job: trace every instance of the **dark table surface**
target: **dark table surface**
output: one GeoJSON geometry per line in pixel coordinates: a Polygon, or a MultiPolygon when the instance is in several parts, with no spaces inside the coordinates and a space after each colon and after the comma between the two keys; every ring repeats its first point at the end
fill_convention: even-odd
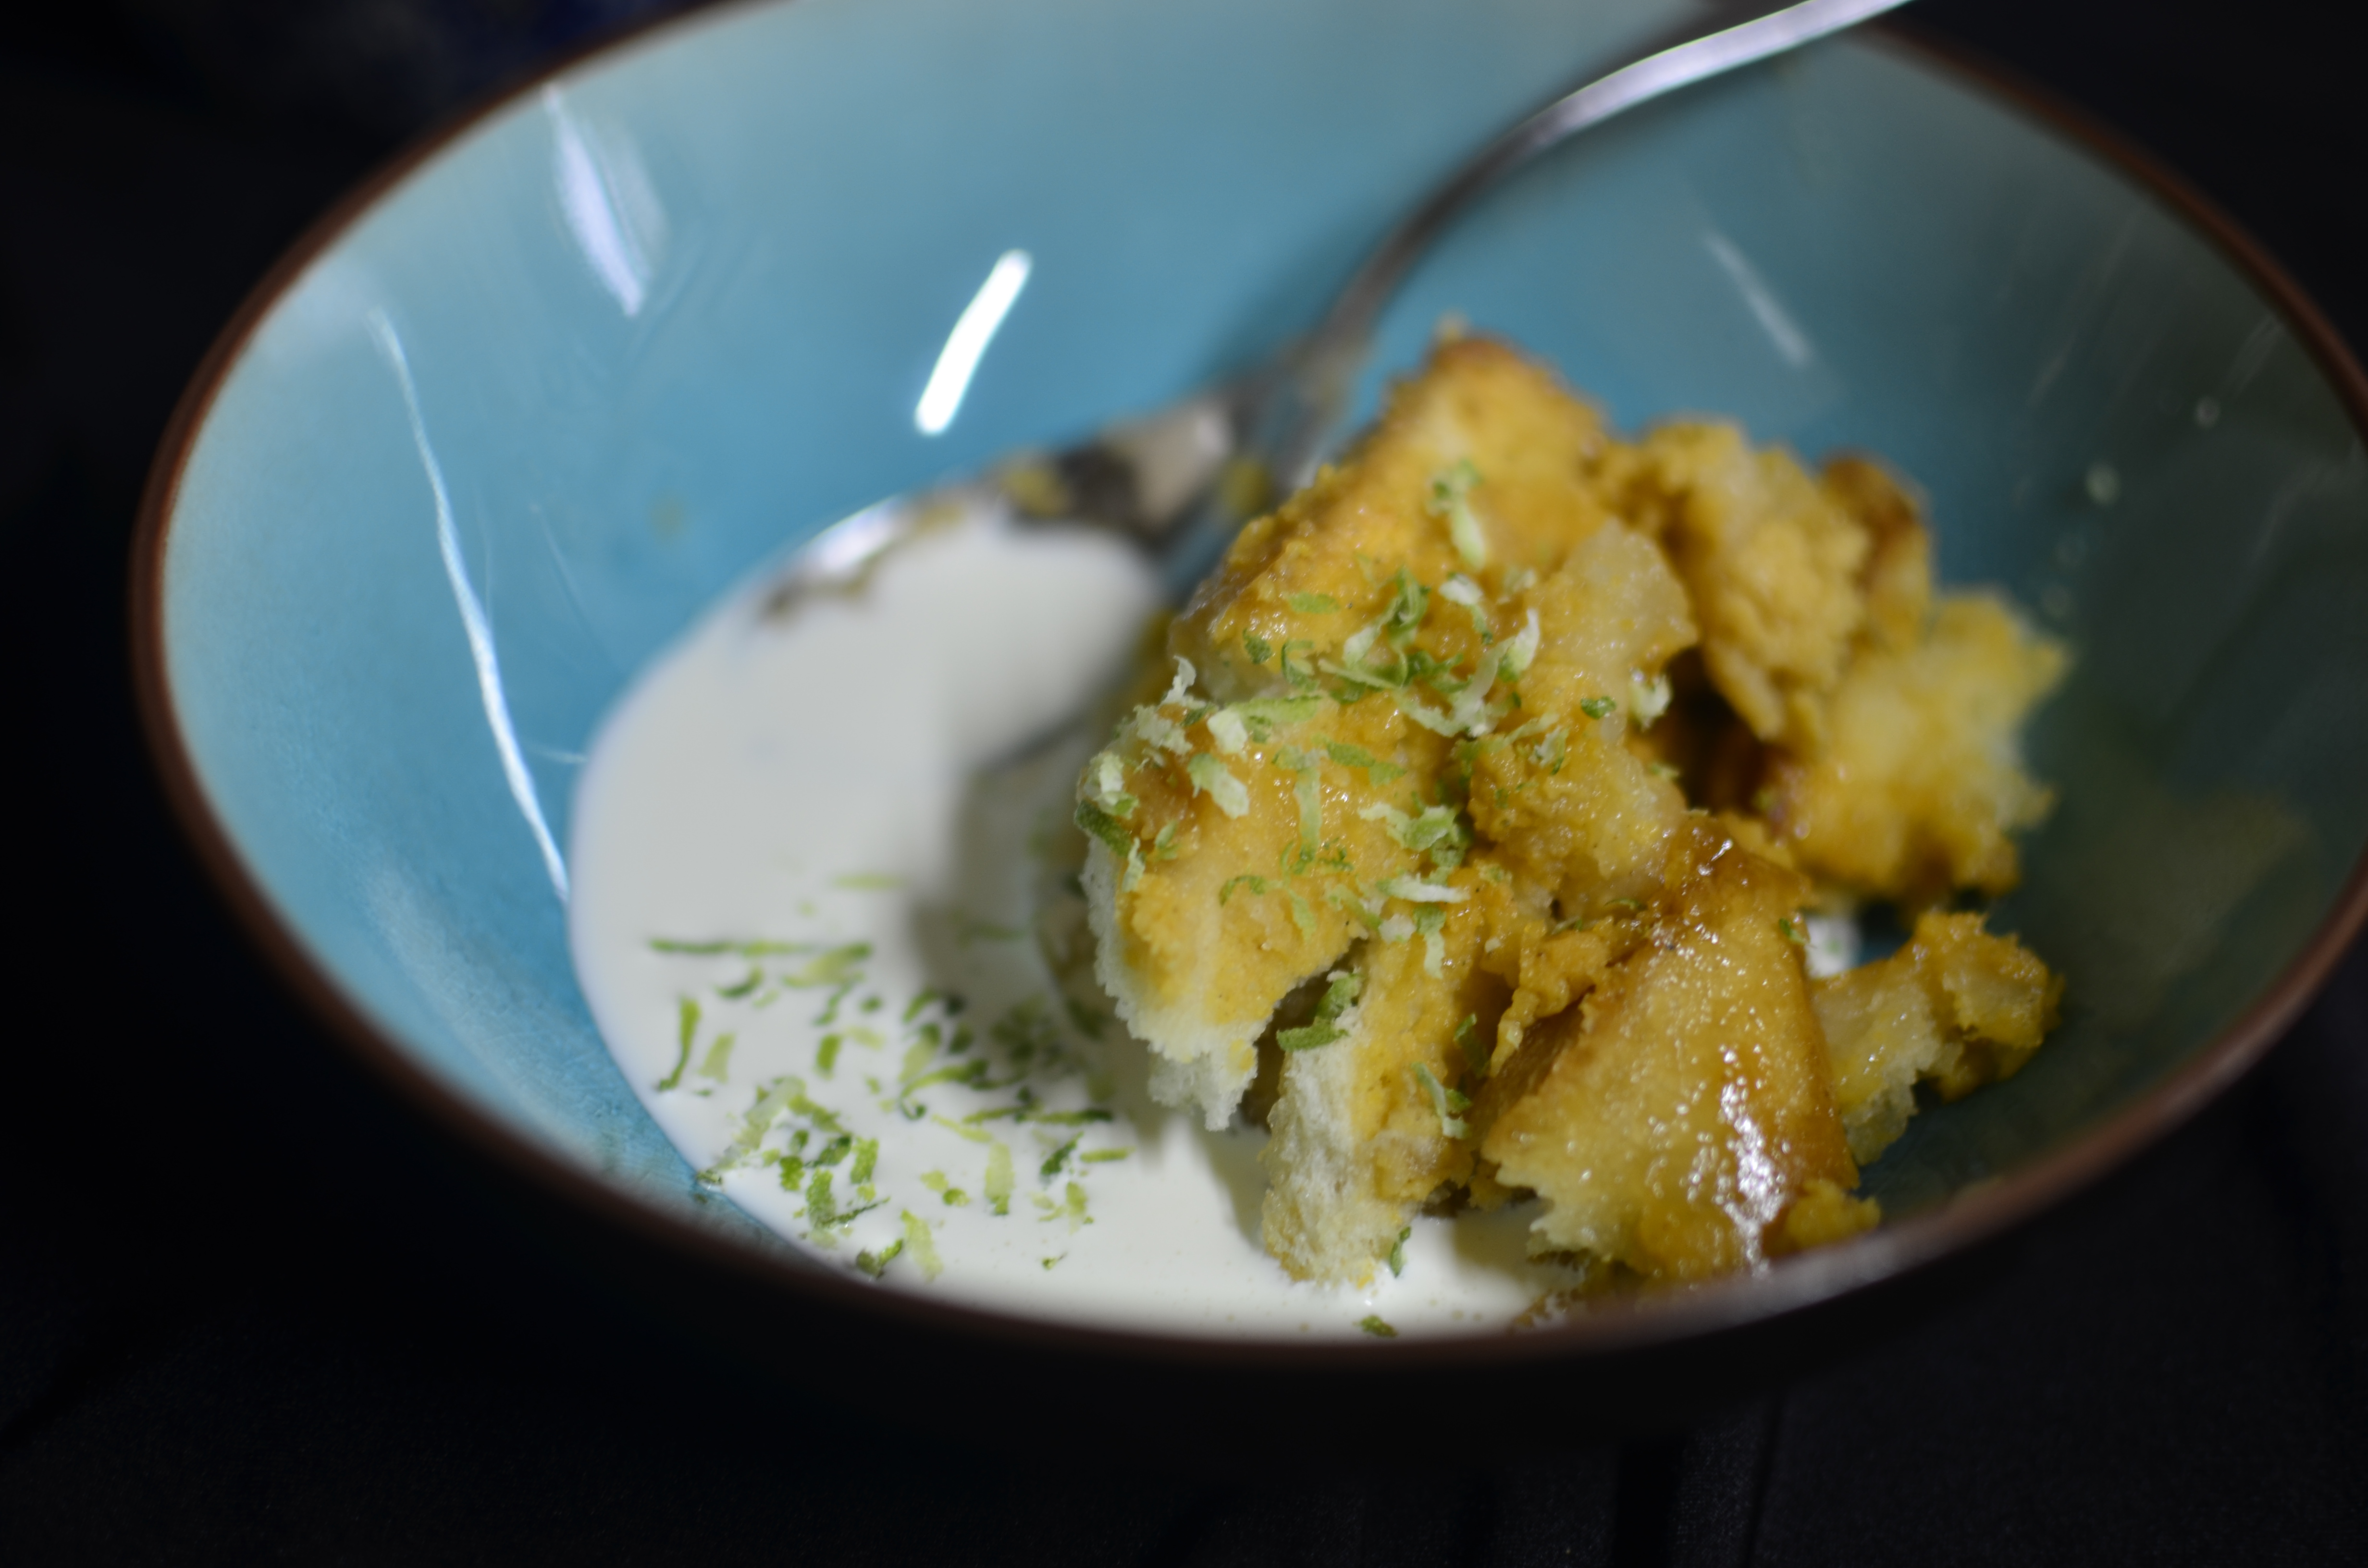
{"type": "MultiPolygon", "coordinates": [[[[1075,1392],[1083,1443],[1053,1454],[904,1440],[742,1381],[521,1246],[469,1168],[350,1075],[232,927],[165,814],[136,732],[124,671],[124,562],[138,491],[172,403],[216,330],[281,248],[345,187],[455,104],[646,6],[629,0],[113,0],[0,23],[0,511],[6,518],[6,636],[20,787],[19,926],[0,1100],[0,1562],[1007,1561],[1035,1563],[2368,1562],[2368,955],[2356,947],[2314,1009],[2239,1088],[2104,1187],[2038,1227],[1998,1277],[1940,1315],[1681,1434],[1557,1456],[1497,1456],[1477,1408],[1470,1431],[1410,1437],[1396,1465],[1334,1463],[1320,1422],[1248,1409],[1241,1451],[1199,1475],[1125,1460],[1125,1413],[1075,1392]]],[[[2266,243],[2354,344],[2368,344],[2368,130],[2345,7],[2305,0],[1925,0],[1917,21],[2053,88],[2154,151],[2266,243]]]]}

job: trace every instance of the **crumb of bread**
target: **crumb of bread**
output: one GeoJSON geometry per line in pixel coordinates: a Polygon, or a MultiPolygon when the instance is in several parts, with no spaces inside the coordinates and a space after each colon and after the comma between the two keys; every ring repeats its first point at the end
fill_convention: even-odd
{"type": "MultiPolygon", "coordinates": [[[[1442,920],[1436,951],[1419,933],[1399,940],[1370,939],[1354,955],[1358,1006],[1338,1017],[1338,1038],[1285,1051],[1281,1094],[1270,1117],[1271,1139],[1260,1157],[1270,1182],[1261,1209],[1263,1244],[1296,1278],[1365,1281],[1417,1211],[1442,1187],[1462,1184],[1471,1170],[1469,1139],[1459,1126],[1462,1095],[1504,1000],[1503,985],[1476,962],[1489,926],[1484,912],[1465,906],[1442,920]]],[[[1450,879],[1451,885],[1472,891],[1484,885],[1477,868],[1467,864],[1450,879]]]]}
{"type": "Polygon", "coordinates": [[[1822,736],[1825,700],[1839,679],[1867,614],[1861,574],[1873,545],[1868,530],[1782,448],[1753,449],[1732,424],[1685,423],[1656,429],[1634,449],[1629,492],[1639,522],[1656,528],[1701,619],[1703,660],[1721,694],[1763,742],[1812,745],[1822,736]]]}
{"type": "Polygon", "coordinates": [[[1921,640],[1902,650],[1870,648],[1855,660],[1829,703],[1827,743],[1817,752],[1776,756],[1768,782],[1770,821],[1811,870],[1861,893],[1926,903],[1958,887],[1999,894],[2018,884],[2021,866],[2011,834],[2044,819],[2054,797],[2023,769],[2019,735],[2027,714],[2060,680],[2067,661],[2061,645],[2034,632],[1995,596],[1968,593],[1941,598],[1921,640]]]}
{"type": "Polygon", "coordinates": [[[2014,938],[1987,934],[1980,915],[1928,912],[1918,918],[1912,939],[1889,958],[1812,983],[1812,997],[1826,1041],[1838,1106],[1854,1159],[1872,1162],[1903,1132],[1915,1109],[1914,1089],[1928,1081],[1948,1100],[2018,1072],[2056,1023],[2064,982],[2014,938]]]}

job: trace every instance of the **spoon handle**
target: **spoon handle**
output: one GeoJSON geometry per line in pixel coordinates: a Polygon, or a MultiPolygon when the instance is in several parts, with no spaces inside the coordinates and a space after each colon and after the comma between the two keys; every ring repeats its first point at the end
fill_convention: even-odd
{"type": "Polygon", "coordinates": [[[1636,106],[1685,86],[1786,51],[1895,8],[1907,0],[1744,0],[1712,8],[1642,48],[1627,63],[1597,75],[1545,105],[1486,144],[1417,205],[1376,244],[1337,296],[1308,346],[1319,357],[1352,347],[1359,357],[1380,311],[1417,260],[1470,202],[1515,170],[1572,136],[1636,106]]]}

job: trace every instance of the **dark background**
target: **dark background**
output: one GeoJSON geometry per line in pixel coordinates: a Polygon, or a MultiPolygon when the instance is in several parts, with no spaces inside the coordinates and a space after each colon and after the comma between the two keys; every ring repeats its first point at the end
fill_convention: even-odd
{"type": "MultiPolygon", "coordinates": [[[[111,0],[0,23],[0,574],[21,833],[6,853],[19,909],[0,1086],[0,1562],[1004,1561],[1050,1563],[2368,1562],[2368,960],[2357,947],[2317,1006],[2248,1081],[2133,1168],[2036,1230],[2001,1274],[1941,1315],[1679,1436],[1524,1460],[1494,1451],[1483,1404],[1463,1431],[1408,1432],[1394,1465],[1336,1462],[1319,1415],[1246,1408],[1241,1447],[1202,1475],[1128,1458],[1134,1412],[1070,1390],[1079,1439],[1056,1450],[1015,1450],[983,1412],[974,1449],[905,1440],[732,1375],[538,1253],[469,1165],[358,1082],[233,928],[165,814],[136,730],[125,677],[123,581],[137,494],[173,402],[216,331],[280,250],[337,195],[422,128],[553,53],[657,7],[627,0],[111,0]]],[[[2368,343],[2368,99],[2341,6],[2302,0],[1923,0],[1913,20],[2046,85],[2155,152],[2264,242],[2355,344],[2368,343]]]]}

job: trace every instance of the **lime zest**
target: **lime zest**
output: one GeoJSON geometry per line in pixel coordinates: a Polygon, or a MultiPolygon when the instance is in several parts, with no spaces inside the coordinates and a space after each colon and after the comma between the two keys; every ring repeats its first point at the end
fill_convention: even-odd
{"type": "Polygon", "coordinates": [[[1489,1062],[1488,1044],[1478,1036],[1476,1013],[1465,1017],[1454,1032],[1452,1039],[1463,1054],[1475,1077],[1486,1076],[1489,1062]]]}
{"type": "Polygon", "coordinates": [[[1432,979],[1441,978],[1444,956],[1443,927],[1446,917],[1446,910],[1434,904],[1416,910],[1414,917],[1414,930],[1423,937],[1425,945],[1424,971],[1432,979]]]}
{"type": "Polygon", "coordinates": [[[861,981],[860,965],[872,955],[872,949],[870,943],[859,942],[847,944],[825,950],[795,971],[785,971],[780,977],[780,984],[791,989],[815,989],[856,984],[861,981]]]}
{"type": "Polygon", "coordinates": [[[1467,457],[1432,478],[1427,508],[1430,515],[1447,523],[1452,541],[1468,569],[1477,570],[1486,565],[1488,555],[1486,539],[1469,503],[1470,493],[1481,481],[1480,472],[1467,457]]]}
{"type": "Polygon", "coordinates": [[[1196,791],[1208,795],[1220,811],[1231,818],[1238,819],[1247,812],[1250,801],[1246,787],[1215,756],[1205,754],[1195,754],[1187,762],[1187,773],[1196,791]]]}
{"type": "Polygon", "coordinates": [[[1467,1096],[1442,1085],[1427,1064],[1417,1063],[1412,1074],[1431,1100],[1443,1137],[1459,1139],[1467,1136],[1468,1127],[1458,1113],[1468,1108],[1471,1103],[1467,1096]]]}
{"type": "Polygon", "coordinates": [[[1357,1326],[1366,1334],[1378,1338],[1392,1339],[1397,1337],[1397,1331],[1377,1314],[1370,1314],[1358,1321],[1357,1326]]]}
{"type": "Polygon", "coordinates": [[[1666,674],[1648,677],[1641,671],[1632,671],[1630,678],[1629,710],[1639,730],[1648,729],[1669,707],[1674,699],[1670,681],[1666,674]]]}
{"type": "Polygon", "coordinates": [[[1347,1032],[1329,1022],[1321,1021],[1303,1027],[1279,1030],[1276,1039],[1281,1049],[1289,1053],[1321,1048],[1346,1038],[1347,1032]]]}
{"type": "Polygon", "coordinates": [[[1423,903],[1452,903],[1463,902],[1469,895],[1468,890],[1421,881],[1413,877],[1401,875],[1383,879],[1374,884],[1376,891],[1385,897],[1423,903]]]}
{"type": "Polygon", "coordinates": [[[700,1016],[700,1006],[695,999],[686,996],[678,998],[677,1037],[679,1049],[677,1060],[671,1072],[655,1085],[655,1091],[662,1093],[672,1091],[678,1086],[689,1062],[700,1016]]]}
{"type": "Polygon", "coordinates": [[[1114,818],[1091,801],[1079,801],[1073,814],[1074,824],[1121,861],[1124,867],[1120,885],[1121,892],[1131,891],[1140,880],[1144,867],[1140,847],[1133,835],[1114,818]]]}
{"type": "Polygon", "coordinates": [[[1324,743],[1324,749],[1334,762],[1343,767],[1365,770],[1370,784],[1375,787],[1383,786],[1405,773],[1406,769],[1398,765],[1380,760],[1365,748],[1346,743],[1328,741],[1324,743]]]}
{"type": "Polygon", "coordinates": [[[1525,674],[1534,660],[1539,645],[1541,634],[1537,609],[1533,606],[1528,609],[1524,629],[1508,642],[1498,655],[1497,664],[1500,678],[1517,680],[1525,674]]]}
{"type": "Polygon", "coordinates": [[[926,1281],[934,1281],[941,1273],[942,1264],[935,1247],[928,1222],[908,1210],[901,1212],[905,1247],[926,1281]]]}
{"type": "Polygon", "coordinates": [[[814,950],[814,944],[769,940],[688,940],[669,938],[652,938],[649,944],[654,952],[678,956],[704,956],[734,955],[751,958],[792,955],[814,950]]]}
{"type": "Polygon", "coordinates": [[[1010,1149],[1002,1141],[989,1136],[990,1147],[983,1187],[992,1212],[999,1216],[1008,1216],[1014,1185],[1014,1177],[1010,1149]]]}
{"type": "Polygon", "coordinates": [[[729,1078],[729,1064],[736,1040],[735,1033],[727,1031],[717,1035],[705,1054],[699,1070],[700,1075],[716,1082],[727,1082],[729,1078]]]}
{"type": "Polygon", "coordinates": [[[1084,1134],[1078,1132],[1053,1150],[1039,1166],[1040,1180],[1048,1182],[1062,1172],[1084,1134]]]}
{"type": "Polygon", "coordinates": [[[1302,695],[1293,697],[1274,697],[1249,699],[1233,705],[1224,710],[1241,721],[1252,740],[1263,742],[1270,738],[1275,729],[1298,724],[1315,717],[1324,705],[1325,699],[1317,695],[1302,695]]]}
{"type": "Polygon", "coordinates": [[[951,1207],[966,1207],[970,1201],[970,1195],[961,1188],[953,1187],[942,1171],[933,1170],[924,1173],[919,1178],[924,1187],[939,1196],[943,1203],[951,1207]]]}

